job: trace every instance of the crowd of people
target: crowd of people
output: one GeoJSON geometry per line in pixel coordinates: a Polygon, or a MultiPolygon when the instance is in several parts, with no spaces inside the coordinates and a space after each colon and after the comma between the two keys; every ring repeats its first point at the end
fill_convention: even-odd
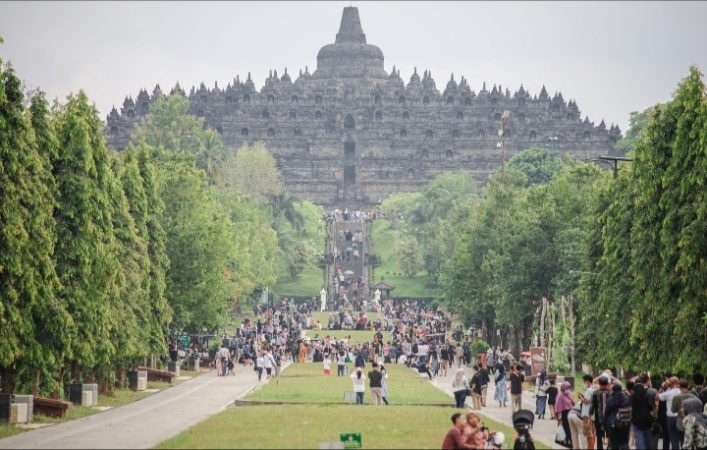
{"type": "MultiPolygon", "coordinates": [[[[567,447],[578,449],[626,449],[630,447],[638,449],[707,449],[707,391],[704,374],[696,372],[690,380],[673,377],[653,377],[648,373],[642,373],[627,380],[623,384],[608,370],[595,378],[589,375],[583,376],[583,388],[573,398],[569,383],[562,383],[554,405],[554,415],[563,429],[565,438],[563,444],[567,447]]],[[[543,386],[538,378],[538,391],[543,386]]]]}

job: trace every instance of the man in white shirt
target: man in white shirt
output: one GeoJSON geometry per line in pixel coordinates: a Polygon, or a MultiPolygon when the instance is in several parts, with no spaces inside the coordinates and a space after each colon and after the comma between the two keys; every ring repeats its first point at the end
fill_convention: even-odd
{"type": "Polygon", "coordinates": [[[672,450],[673,449],[679,449],[679,432],[676,425],[678,416],[677,412],[672,412],[670,406],[674,397],[680,393],[679,384],[679,379],[676,377],[671,377],[663,384],[662,388],[663,392],[659,394],[659,401],[666,401],[668,407],[666,412],[668,427],[666,438],[670,440],[672,450]]]}

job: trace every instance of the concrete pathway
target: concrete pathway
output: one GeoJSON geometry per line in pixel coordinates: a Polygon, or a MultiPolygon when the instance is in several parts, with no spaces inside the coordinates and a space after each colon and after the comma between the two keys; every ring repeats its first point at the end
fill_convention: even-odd
{"type": "Polygon", "coordinates": [[[232,405],[235,400],[242,397],[252,389],[266,383],[257,381],[257,375],[251,367],[238,366],[234,376],[217,377],[213,371],[201,375],[174,387],[132,403],[79,419],[22,433],[0,440],[0,449],[53,448],[150,448],[232,405]]]}
{"type": "MultiPolygon", "coordinates": [[[[482,407],[479,414],[508,425],[512,427],[512,414],[510,396],[509,391],[507,394],[508,399],[505,408],[498,406],[498,402],[493,400],[495,392],[495,386],[492,380],[488,387],[487,396],[486,407],[482,407]]],[[[557,425],[557,421],[550,418],[548,407],[544,420],[535,420],[531,434],[533,440],[539,441],[553,449],[565,449],[554,442],[557,425]]],[[[447,377],[437,377],[433,379],[432,384],[448,394],[453,398],[453,392],[451,388],[451,384],[457,369],[455,368],[448,370],[447,377]]],[[[523,409],[527,409],[535,412],[535,403],[534,392],[525,390],[522,399],[522,403],[523,409]]],[[[513,442],[513,436],[506,436],[505,448],[512,448],[513,442]]],[[[465,368],[466,378],[470,380],[473,374],[473,369],[465,368]]],[[[467,407],[471,412],[471,407],[472,403],[471,398],[467,398],[467,407]]]]}

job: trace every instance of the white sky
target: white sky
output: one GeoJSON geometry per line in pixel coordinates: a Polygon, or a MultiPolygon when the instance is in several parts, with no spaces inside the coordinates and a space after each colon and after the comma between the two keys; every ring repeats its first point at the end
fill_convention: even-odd
{"type": "MultiPolygon", "coordinates": [[[[692,63],[707,71],[707,2],[352,2],[358,8],[367,41],[382,48],[388,73],[394,64],[407,84],[413,68],[430,69],[441,91],[451,75],[468,77],[471,88],[478,91],[485,80],[489,88],[499,83],[515,92],[521,84],[536,95],[544,83],[550,95],[560,90],[566,100],[576,99],[582,113],[597,124],[602,118],[626,130],[629,113],[669,99],[692,63]]],[[[166,92],[178,81],[185,90],[202,82],[211,88],[216,80],[222,88],[239,73],[243,80],[249,70],[258,89],[271,69],[288,68],[293,78],[306,64],[313,72],[319,48],[334,41],[346,1],[316,2],[0,2],[0,34],[6,41],[0,48],[0,59],[10,60],[28,87],[39,87],[54,99],[84,89],[105,117],[113,105],[120,107],[126,94],[135,97],[141,87],[151,92],[157,82],[166,92]]]]}

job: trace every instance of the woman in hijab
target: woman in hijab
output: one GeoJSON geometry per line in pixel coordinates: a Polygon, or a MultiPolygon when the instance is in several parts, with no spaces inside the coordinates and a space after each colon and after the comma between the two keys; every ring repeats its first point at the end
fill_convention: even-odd
{"type": "Polygon", "coordinates": [[[550,385],[547,375],[547,371],[543,368],[538,376],[536,380],[536,412],[535,412],[539,419],[544,419],[545,411],[546,409],[547,391],[550,385]]]}
{"type": "Polygon", "coordinates": [[[456,371],[455,377],[452,383],[452,388],[453,390],[457,408],[464,408],[468,387],[468,382],[465,376],[463,367],[456,371]]]}
{"type": "Polygon", "coordinates": [[[505,368],[502,363],[497,363],[496,369],[494,373],[495,379],[495,389],[494,400],[499,401],[499,407],[505,407],[507,399],[507,378],[505,368]]]}
{"type": "Polygon", "coordinates": [[[558,425],[562,426],[565,433],[565,445],[570,448],[572,447],[571,440],[571,431],[570,429],[568,415],[571,409],[575,406],[575,401],[571,398],[570,383],[568,382],[563,382],[560,388],[560,392],[557,397],[555,407],[556,418],[558,421],[558,425]]]}
{"type": "Polygon", "coordinates": [[[685,414],[683,422],[684,428],[684,432],[683,449],[700,449],[707,448],[707,417],[703,412],[703,404],[698,398],[689,398],[683,401],[683,407],[685,414]]]}

